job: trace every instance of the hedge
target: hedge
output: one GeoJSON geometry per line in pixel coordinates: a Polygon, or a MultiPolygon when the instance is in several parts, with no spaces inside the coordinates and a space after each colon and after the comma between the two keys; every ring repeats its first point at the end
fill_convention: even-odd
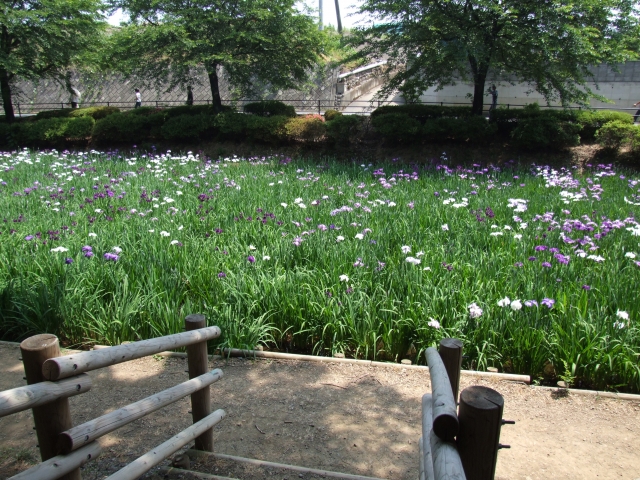
{"type": "Polygon", "coordinates": [[[296,117],[296,113],[293,106],[287,105],[282,102],[273,100],[264,101],[249,103],[244,106],[244,112],[251,114],[265,117],[274,116],[296,117]]]}
{"type": "Polygon", "coordinates": [[[365,119],[363,117],[356,115],[341,115],[334,116],[332,120],[328,120],[325,124],[327,137],[329,141],[338,144],[347,144],[357,137],[359,133],[360,127],[363,123],[365,119]]]}
{"type": "Polygon", "coordinates": [[[214,132],[213,116],[201,113],[197,115],[185,114],[178,116],[168,118],[166,122],[162,125],[161,130],[162,137],[167,140],[174,141],[195,141],[205,138],[208,132],[210,137],[214,132]]]}
{"type": "Polygon", "coordinates": [[[35,121],[21,122],[10,124],[4,123],[0,124],[0,145],[11,147],[47,147],[62,146],[66,142],[70,141],[87,140],[91,135],[95,122],[91,116],[74,118],[47,118],[35,121]]]}
{"type": "Polygon", "coordinates": [[[135,143],[155,138],[161,138],[161,129],[166,120],[166,114],[154,109],[150,109],[139,113],[137,112],[143,108],[138,108],[125,113],[119,113],[113,114],[96,122],[92,134],[93,140],[100,144],[115,143],[135,143]]]}
{"type": "Polygon", "coordinates": [[[463,106],[446,106],[415,104],[406,104],[408,105],[380,106],[371,113],[371,117],[374,118],[382,115],[393,114],[402,114],[419,121],[424,124],[429,119],[448,117],[452,117],[456,118],[473,116],[471,107],[463,106]]]}
{"type": "Polygon", "coordinates": [[[37,120],[52,118],[66,118],[70,117],[72,118],[89,116],[97,120],[101,119],[109,115],[120,111],[117,107],[105,106],[98,106],[94,107],[89,107],[76,109],[66,108],[68,109],[49,110],[40,112],[34,117],[37,120]]]}
{"type": "Polygon", "coordinates": [[[603,125],[596,133],[595,137],[599,144],[605,148],[612,150],[618,150],[622,145],[630,142],[632,135],[635,140],[635,134],[638,129],[631,124],[621,120],[614,120],[603,125]]]}
{"type": "Polygon", "coordinates": [[[608,110],[587,111],[580,111],[577,115],[577,120],[581,126],[580,136],[582,140],[593,140],[597,131],[605,124],[609,122],[616,121],[622,122],[624,124],[633,124],[633,117],[631,114],[623,112],[608,110]]]}

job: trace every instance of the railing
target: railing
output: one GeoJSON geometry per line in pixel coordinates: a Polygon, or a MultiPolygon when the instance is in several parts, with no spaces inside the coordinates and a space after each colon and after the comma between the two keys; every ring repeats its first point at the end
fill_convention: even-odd
{"type": "Polygon", "coordinates": [[[221,332],[217,326],[207,327],[204,315],[190,315],[185,318],[185,332],[103,349],[61,356],[58,338],[49,334],[36,335],[23,341],[20,346],[28,386],[0,392],[0,417],[32,408],[42,463],[10,478],[35,480],[64,478],[70,480],[80,480],[80,466],[97,457],[101,450],[96,440],[102,436],[153,412],[186,396],[191,395],[193,425],[110,476],[112,480],[133,480],[139,477],[187,444],[195,440],[195,450],[213,452],[213,427],[225,417],[224,409],[211,413],[210,385],[224,376],[221,370],[208,371],[207,341],[219,337],[221,332]],[[91,379],[85,372],[182,347],[187,348],[189,380],[173,387],[77,426],[72,426],[68,397],[91,390],[91,379]]]}
{"type": "Polygon", "coordinates": [[[456,339],[443,339],[440,344],[439,351],[434,348],[428,348],[425,353],[430,372],[432,393],[424,395],[422,399],[422,436],[419,441],[420,457],[419,480],[494,480],[498,449],[510,447],[499,443],[500,431],[503,424],[515,422],[502,420],[504,401],[502,396],[496,391],[486,387],[474,386],[467,388],[460,394],[458,411],[458,393],[463,343],[456,339]]]}
{"type": "MultiPolygon", "coordinates": [[[[322,100],[302,99],[287,99],[284,103],[294,106],[298,113],[316,113],[321,114],[330,109],[346,110],[346,113],[368,115],[374,109],[383,105],[395,105],[399,103],[389,100],[354,100],[344,105],[337,106],[334,100],[326,99],[322,100]]],[[[70,108],[71,103],[58,102],[52,103],[15,104],[14,109],[18,116],[30,115],[40,111],[70,108]]],[[[98,106],[114,106],[124,110],[134,109],[134,102],[87,102],[81,104],[81,107],[98,106]]],[[[184,101],[157,101],[143,102],[143,106],[148,106],[159,108],[184,105],[184,101]]],[[[419,101],[414,104],[445,106],[471,106],[469,102],[423,101],[419,101]]],[[[588,107],[593,110],[607,110],[626,111],[635,113],[637,107],[618,107],[613,105],[605,107],[588,107]]],[[[261,99],[248,99],[237,102],[229,100],[223,100],[223,105],[240,106],[247,103],[261,101],[261,99]]],[[[509,109],[514,108],[523,108],[527,104],[498,104],[499,108],[505,107],[509,109]]],[[[195,100],[193,105],[211,105],[211,100],[195,100]]],[[[561,109],[566,107],[551,105],[540,105],[540,108],[561,109]]],[[[566,108],[574,110],[581,110],[585,107],[571,106],[566,108]]],[[[486,104],[483,111],[488,112],[490,104],[486,104]]]]}

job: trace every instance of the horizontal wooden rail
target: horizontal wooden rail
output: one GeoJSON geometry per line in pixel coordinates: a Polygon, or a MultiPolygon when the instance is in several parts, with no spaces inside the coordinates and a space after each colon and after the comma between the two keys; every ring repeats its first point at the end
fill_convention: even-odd
{"type": "Polygon", "coordinates": [[[67,455],[62,455],[56,456],[8,479],[11,480],[53,480],[69,473],[97,457],[101,452],[101,447],[97,442],[93,442],[67,455]]]}
{"type": "Polygon", "coordinates": [[[187,444],[193,441],[205,431],[211,428],[222,420],[226,415],[224,410],[219,409],[208,416],[189,427],[183,431],[137,459],[122,469],[107,478],[106,480],[135,480],[155,466],[187,444]]]}
{"type": "Polygon", "coordinates": [[[59,435],[59,447],[63,453],[67,453],[80,447],[102,436],[180,399],[210,385],[221,378],[223,374],[222,370],[216,369],[173,387],[109,413],[67,430],[59,435]]]}
{"type": "Polygon", "coordinates": [[[85,373],[56,382],[43,382],[16,388],[0,392],[0,417],[2,417],[25,410],[44,405],[61,398],[66,398],[90,391],[92,385],[91,378],[85,373]]]}
{"type": "Polygon", "coordinates": [[[189,449],[186,453],[192,457],[206,457],[229,460],[252,465],[272,468],[283,469],[301,473],[301,474],[308,473],[317,476],[342,479],[343,480],[383,480],[379,478],[331,471],[304,467],[297,466],[247,458],[224,454],[189,449]]]}
{"type": "Polygon", "coordinates": [[[451,385],[445,366],[439,353],[435,348],[431,347],[426,349],[425,353],[426,359],[430,369],[432,396],[432,401],[433,431],[437,436],[446,441],[453,441],[459,430],[459,425],[456,402],[453,396],[451,385]]]}
{"type": "Polygon", "coordinates": [[[140,341],[99,350],[82,352],[74,354],[52,358],[45,361],[42,367],[42,372],[45,379],[53,381],[68,377],[89,371],[152,355],[166,350],[170,350],[219,337],[221,333],[219,327],[213,326],[196,330],[140,341]]]}

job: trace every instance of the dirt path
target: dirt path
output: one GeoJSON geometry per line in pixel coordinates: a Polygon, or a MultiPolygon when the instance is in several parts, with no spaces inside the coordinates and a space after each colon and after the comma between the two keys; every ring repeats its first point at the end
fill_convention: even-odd
{"type": "MultiPolygon", "coordinates": [[[[227,410],[227,416],[214,430],[215,450],[221,453],[389,479],[417,479],[420,399],[430,388],[428,372],[409,369],[403,370],[346,364],[318,364],[307,362],[233,359],[213,362],[211,367],[223,369],[225,377],[212,387],[213,406],[227,410]]],[[[640,403],[576,396],[556,397],[549,392],[510,382],[490,382],[463,376],[461,389],[472,384],[488,385],[505,396],[505,418],[517,420],[516,425],[503,427],[501,441],[513,448],[499,452],[497,478],[531,480],[554,478],[571,479],[639,479],[640,472],[640,403]]],[[[93,390],[70,400],[74,424],[78,424],[186,380],[186,360],[156,357],[143,359],[92,372],[93,390]]],[[[187,398],[102,438],[103,454],[83,469],[83,479],[101,479],[190,425],[189,402],[187,398]]],[[[0,478],[7,478],[39,460],[31,414],[27,411],[0,419],[0,478]]],[[[18,347],[0,344],[0,391],[24,385],[18,347]]],[[[285,478],[277,472],[271,472],[269,478],[285,478]]]]}

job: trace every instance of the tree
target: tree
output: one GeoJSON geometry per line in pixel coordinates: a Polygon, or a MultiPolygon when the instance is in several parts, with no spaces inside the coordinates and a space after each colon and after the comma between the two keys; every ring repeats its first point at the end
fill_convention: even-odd
{"type": "Polygon", "coordinates": [[[369,13],[378,23],[356,29],[350,41],[362,46],[358,56],[370,58],[388,56],[390,68],[383,95],[399,88],[409,95],[418,95],[431,85],[440,88],[461,79],[474,82],[473,112],[481,115],[488,72],[498,75],[509,74],[518,80],[532,85],[548,101],[558,101],[564,106],[573,103],[587,105],[590,98],[598,97],[586,84],[591,76],[589,65],[621,63],[634,55],[629,46],[637,34],[637,14],[633,0],[460,0],[365,0],[359,13],[369,13]]]}
{"type": "Polygon", "coordinates": [[[54,77],[63,81],[69,66],[73,65],[87,50],[91,50],[100,36],[104,27],[103,16],[100,11],[101,6],[100,0],[3,0],[0,12],[0,88],[6,120],[10,122],[15,119],[12,98],[12,83],[16,78],[36,80],[45,77],[54,77]]]}
{"type": "Polygon", "coordinates": [[[298,87],[318,63],[324,48],[324,37],[313,20],[295,8],[295,0],[113,0],[112,6],[126,11],[130,17],[130,23],[116,32],[113,37],[114,51],[112,64],[126,75],[153,79],[158,83],[168,84],[170,88],[194,83],[194,73],[205,69],[211,88],[214,109],[218,111],[222,108],[219,86],[220,66],[231,82],[242,94],[251,94],[259,83],[266,82],[274,89],[298,87]]]}

